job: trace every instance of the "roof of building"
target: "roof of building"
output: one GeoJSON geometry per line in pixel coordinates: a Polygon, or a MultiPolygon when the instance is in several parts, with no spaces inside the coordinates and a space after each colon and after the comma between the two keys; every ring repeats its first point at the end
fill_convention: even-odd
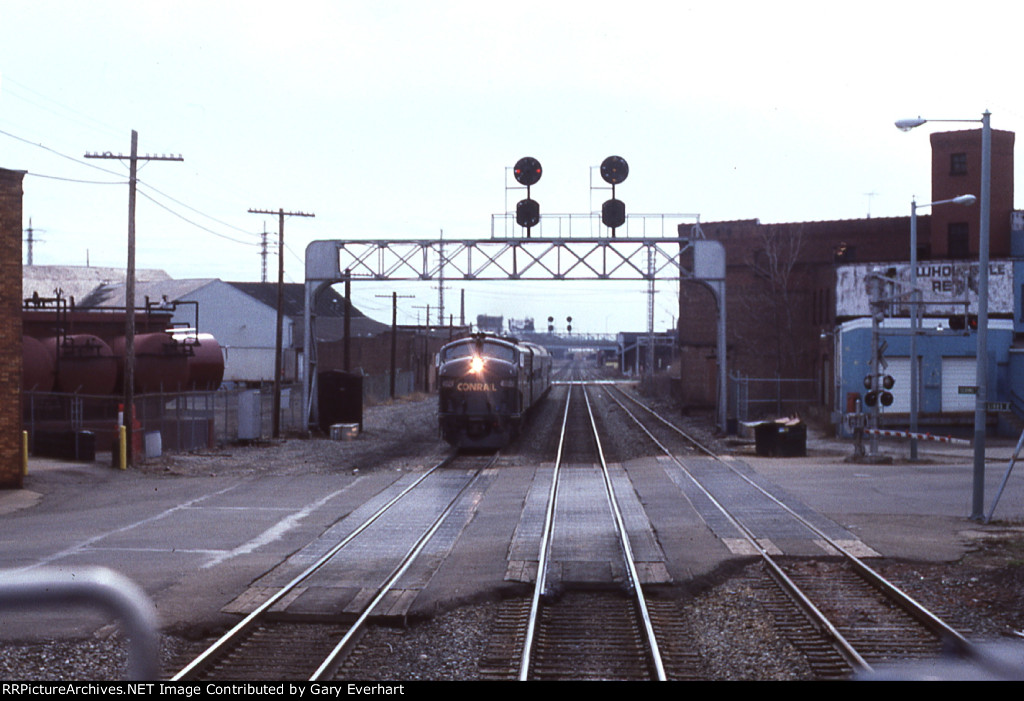
{"type": "MultiPolygon", "coordinates": [[[[226,282],[231,286],[270,307],[276,309],[277,303],[278,287],[277,283],[247,282],[226,282]]],[[[282,306],[283,312],[286,316],[295,317],[300,317],[304,314],[305,300],[305,285],[301,283],[285,283],[283,287],[282,306]]],[[[338,294],[332,287],[320,294],[317,300],[316,312],[318,316],[339,317],[344,317],[344,297],[338,294]]],[[[353,306],[352,311],[352,318],[365,316],[353,306]]]]}
{"type": "MultiPolygon", "coordinates": [[[[143,308],[147,301],[151,303],[171,302],[183,300],[195,291],[216,281],[215,277],[194,279],[176,280],[172,279],[149,281],[136,280],[135,291],[135,308],[143,308]]],[[[88,294],[76,302],[78,308],[94,308],[107,307],[124,309],[126,300],[126,285],[123,280],[99,285],[88,294]]]]}
{"type": "MultiPolygon", "coordinates": [[[[74,299],[76,306],[100,286],[124,284],[126,273],[125,269],[104,267],[43,265],[25,265],[22,269],[23,298],[27,299],[37,296],[41,298],[55,298],[59,294],[64,299],[74,299]]],[[[172,279],[165,271],[144,269],[136,271],[136,280],[141,283],[172,279]]]]}

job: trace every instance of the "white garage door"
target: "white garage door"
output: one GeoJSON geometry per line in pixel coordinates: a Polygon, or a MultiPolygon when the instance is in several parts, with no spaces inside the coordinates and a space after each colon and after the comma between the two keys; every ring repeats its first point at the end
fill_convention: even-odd
{"type": "Polygon", "coordinates": [[[942,358],[941,412],[970,412],[975,410],[976,395],[972,393],[961,393],[961,388],[976,388],[976,361],[972,358],[942,358]]]}

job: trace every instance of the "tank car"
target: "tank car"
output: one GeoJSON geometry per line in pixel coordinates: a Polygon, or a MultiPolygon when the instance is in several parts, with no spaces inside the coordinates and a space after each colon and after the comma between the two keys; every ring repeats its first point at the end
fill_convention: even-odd
{"type": "Polygon", "coordinates": [[[487,334],[476,334],[446,344],[437,356],[439,396],[438,415],[441,434],[448,443],[461,448],[501,448],[519,433],[527,413],[541,401],[551,387],[551,356],[542,346],[487,334]]]}

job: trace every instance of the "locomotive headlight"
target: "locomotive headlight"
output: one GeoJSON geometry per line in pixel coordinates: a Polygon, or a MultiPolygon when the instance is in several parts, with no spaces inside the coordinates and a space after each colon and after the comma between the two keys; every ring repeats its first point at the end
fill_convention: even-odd
{"type": "Polygon", "coordinates": [[[478,374],[482,372],[484,368],[484,359],[479,356],[473,356],[470,362],[469,370],[473,373],[478,374]]]}

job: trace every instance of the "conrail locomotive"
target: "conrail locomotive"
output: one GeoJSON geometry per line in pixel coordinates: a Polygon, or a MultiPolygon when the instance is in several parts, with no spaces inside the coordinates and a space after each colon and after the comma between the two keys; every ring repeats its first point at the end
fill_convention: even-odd
{"type": "Polygon", "coordinates": [[[552,358],[546,349],[538,345],[487,334],[474,334],[445,345],[438,353],[439,425],[442,436],[448,443],[461,448],[500,448],[518,434],[527,413],[546,395],[551,385],[552,358]]]}

